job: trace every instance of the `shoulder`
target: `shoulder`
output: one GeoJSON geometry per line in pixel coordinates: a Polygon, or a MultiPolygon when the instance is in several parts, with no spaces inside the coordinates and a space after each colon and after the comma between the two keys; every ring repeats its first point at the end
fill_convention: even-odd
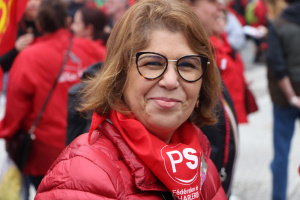
{"type": "Polygon", "coordinates": [[[74,51],[81,51],[87,56],[94,57],[98,60],[96,61],[102,61],[105,59],[106,53],[106,47],[98,42],[97,41],[93,41],[83,38],[74,38],[73,47],[74,47],[74,51]]]}
{"type": "Polygon", "coordinates": [[[38,190],[37,199],[53,199],[59,196],[65,199],[76,199],[89,197],[89,199],[93,199],[97,196],[98,197],[117,199],[123,199],[118,195],[122,195],[118,191],[124,190],[124,185],[120,173],[119,168],[116,163],[119,156],[113,144],[102,134],[98,131],[96,131],[98,135],[97,141],[92,144],[88,142],[88,134],[83,134],[73,141],[62,153],[49,169],[38,190]]]}
{"type": "Polygon", "coordinates": [[[275,19],[273,23],[274,27],[274,28],[279,29],[283,27],[285,25],[289,23],[287,20],[281,17],[279,17],[275,19]]]}
{"type": "Polygon", "coordinates": [[[20,51],[16,59],[19,60],[21,60],[21,65],[24,61],[24,65],[25,64],[29,62],[31,64],[29,65],[30,67],[32,63],[38,63],[42,60],[49,57],[49,54],[55,50],[55,47],[54,42],[58,39],[54,37],[49,35],[45,35],[47,36],[40,36],[35,39],[29,46],[24,49],[25,50],[20,51]]]}

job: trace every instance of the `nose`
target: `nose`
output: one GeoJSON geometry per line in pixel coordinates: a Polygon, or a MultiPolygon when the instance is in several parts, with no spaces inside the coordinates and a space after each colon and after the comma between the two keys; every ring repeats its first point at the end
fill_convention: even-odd
{"type": "Polygon", "coordinates": [[[162,77],[159,82],[159,84],[161,87],[165,87],[166,89],[171,90],[177,88],[179,85],[179,78],[180,78],[176,70],[176,63],[174,62],[169,62],[168,66],[165,72],[162,76],[162,77]]]}

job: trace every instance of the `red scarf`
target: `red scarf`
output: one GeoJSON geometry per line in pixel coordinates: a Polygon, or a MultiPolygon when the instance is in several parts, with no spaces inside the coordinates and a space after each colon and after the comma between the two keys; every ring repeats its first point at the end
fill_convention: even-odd
{"type": "MultiPolygon", "coordinates": [[[[203,159],[202,150],[200,146],[199,139],[194,125],[189,122],[183,123],[176,131],[173,135],[169,144],[167,144],[152,134],[148,132],[142,124],[134,118],[114,111],[109,114],[109,118],[113,124],[120,132],[122,136],[133,151],[150,169],[178,199],[196,199],[200,200],[201,188],[206,176],[206,164],[203,159]]],[[[92,127],[91,125],[90,134],[106,117],[100,117],[95,113],[93,117],[92,127]]]]}

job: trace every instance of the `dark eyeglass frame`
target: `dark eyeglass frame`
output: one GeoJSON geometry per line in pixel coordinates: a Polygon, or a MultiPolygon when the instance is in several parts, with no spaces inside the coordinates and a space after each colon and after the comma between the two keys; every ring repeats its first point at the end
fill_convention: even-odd
{"type": "Polygon", "coordinates": [[[195,82],[201,79],[203,76],[207,68],[207,65],[210,64],[207,57],[203,55],[189,55],[183,56],[176,60],[168,60],[165,56],[155,52],[137,52],[136,55],[136,66],[138,71],[141,76],[148,80],[154,80],[160,77],[164,74],[167,69],[168,65],[168,62],[171,61],[176,62],[176,70],[179,76],[184,80],[188,82],[195,82]],[[164,68],[163,72],[158,76],[154,78],[148,78],[143,75],[140,71],[138,65],[138,60],[141,55],[146,54],[150,54],[148,53],[158,55],[162,57],[166,60],[166,65],[164,68]],[[197,79],[192,81],[187,80],[184,78],[183,78],[178,69],[178,64],[180,60],[188,57],[199,57],[201,60],[201,66],[203,70],[203,71],[202,75],[197,79]]]}

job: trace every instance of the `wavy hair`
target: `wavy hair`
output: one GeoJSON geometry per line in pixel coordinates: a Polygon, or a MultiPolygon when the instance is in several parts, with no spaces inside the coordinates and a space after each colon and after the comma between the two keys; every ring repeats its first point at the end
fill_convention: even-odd
{"type": "Polygon", "coordinates": [[[218,97],[220,90],[220,77],[214,61],[207,35],[197,17],[186,4],[178,1],[162,0],[140,0],[127,10],[127,11],[117,23],[113,29],[107,43],[107,57],[99,73],[93,78],[87,81],[85,89],[83,91],[83,102],[78,110],[83,111],[94,111],[102,115],[106,115],[113,109],[123,113],[128,113],[128,109],[123,99],[123,92],[127,81],[129,68],[134,64],[134,57],[137,52],[147,47],[152,32],[156,30],[168,30],[172,32],[182,32],[187,39],[191,49],[198,53],[206,56],[210,62],[205,73],[202,78],[203,79],[202,86],[200,91],[194,91],[199,93],[198,103],[190,117],[190,121],[197,125],[212,124],[216,122],[215,109],[218,102],[218,97]]]}

